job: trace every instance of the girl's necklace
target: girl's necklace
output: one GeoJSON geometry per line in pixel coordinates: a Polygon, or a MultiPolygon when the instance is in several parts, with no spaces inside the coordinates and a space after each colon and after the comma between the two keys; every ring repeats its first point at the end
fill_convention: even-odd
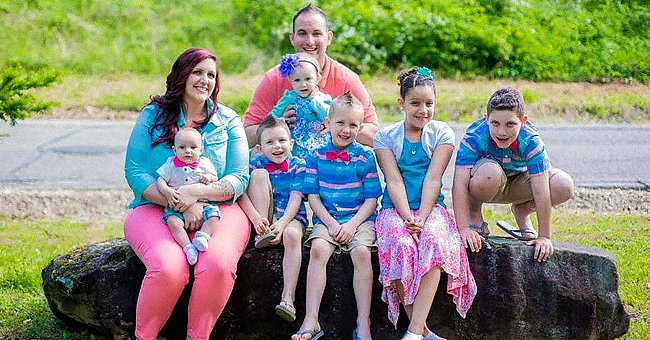
{"type": "Polygon", "coordinates": [[[415,155],[417,151],[418,143],[409,143],[410,145],[409,144],[410,153],[413,155],[415,155]]]}

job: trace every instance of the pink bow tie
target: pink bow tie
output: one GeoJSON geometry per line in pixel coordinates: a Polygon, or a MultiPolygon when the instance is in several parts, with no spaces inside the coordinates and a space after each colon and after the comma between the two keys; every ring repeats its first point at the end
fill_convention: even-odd
{"type": "Polygon", "coordinates": [[[187,166],[193,169],[195,169],[198,167],[199,163],[198,161],[190,162],[192,163],[187,163],[181,160],[176,156],[173,159],[173,165],[176,167],[182,167],[187,166]]]}
{"type": "Polygon", "coordinates": [[[270,173],[276,170],[279,170],[284,173],[288,172],[288,164],[287,160],[284,160],[284,161],[278,164],[276,163],[270,162],[264,165],[265,170],[270,173]]]}
{"type": "Polygon", "coordinates": [[[346,163],[349,162],[349,155],[347,151],[338,152],[332,151],[327,151],[326,154],[326,159],[329,160],[333,160],[338,159],[346,163]]]}

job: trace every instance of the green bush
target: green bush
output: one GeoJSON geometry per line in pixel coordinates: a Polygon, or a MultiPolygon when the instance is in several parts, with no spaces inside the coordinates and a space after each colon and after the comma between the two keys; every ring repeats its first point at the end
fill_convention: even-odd
{"type": "MultiPolygon", "coordinates": [[[[575,1],[556,1],[532,0],[524,2],[505,0],[478,0],[457,2],[445,0],[414,0],[397,2],[384,0],[337,0],[319,4],[328,15],[335,36],[328,53],[360,73],[374,72],[414,65],[425,65],[436,70],[439,76],[469,78],[477,76],[523,79],[538,81],[585,81],[606,82],[617,81],[650,83],[650,14],[650,6],[631,1],[624,2],[587,0],[575,1]]],[[[237,14],[246,18],[242,23],[247,35],[255,45],[272,53],[290,48],[285,35],[290,29],[292,14],[304,4],[298,1],[280,2],[275,1],[273,7],[264,2],[242,2],[235,6],[237,14]]]]}
{"type": "Polygon", "coordinates": [[[17,63],[11,63],[3,67],[0,71],[0,120],[7,121],[14,125],[17,120],[28,118],[32,112],[42,112],[51,108],[56,103],[48,101],[38,101],[33,94],[25,91],[45,87],[58,80],[60,73],[41,65],[34,65],[30,66],[17,63]]]}
{"type": "MultiPolygon", "coordinates": [[[[331,0],[318,3],[329,17],[335,40],[327,52],[359,73],[378,73],[413,65],[424,65],[434,69],[439,77],[454,78],[492,77],[546,81],[635,82],[650,83],[650,7],[646,1],[582,0],[568,1],[530,0],[526,1],[504,0],[406,0],[397,2],[386,0],[331,0]]],[[[0,50],[0,60],[13,61],[45,62],[55,68],[86,75],[119,73],[166,74],[177,55],[187,47],[198,46],[213,50],[219,57],[223,70],[229,73],[238,73],[253,67],[268,66],[277,63],[279,55],[292,51],[287,37],[295,11],[307,4],[306,0],[277,0],[255,1],[237,0],[109,1],[57,0],[27,1],[10,0],[0,3],[4,26],[0,33],[0,41],[11,48],[0,50]]]]}

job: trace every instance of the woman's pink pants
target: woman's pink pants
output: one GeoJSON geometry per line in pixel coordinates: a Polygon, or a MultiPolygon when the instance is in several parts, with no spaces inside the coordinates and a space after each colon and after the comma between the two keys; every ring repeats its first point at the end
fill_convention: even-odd
{"type": "MultiPolygon", "coordinates": [[[[126,239],[146,268],[146,273],[141,286],[136,309],[136,330],[135,334],[138,339],[155,339],[167,321],[185,286],[189,281],[189,266],[182,248],[173,238],[167,226],[162,221],[163,207],[151,205],[142,205],[128,212],[124,225],[124,232],[126,239]]],[[[232,205],[219,205],[222,217],[209,242],[209,250],[200,253],[194,269],[194,280],[188,307],[188,324],[187,335],[194,340],[209,339],[209,336],[229,297],[234,285],[238,260],[244,251],[250,236],[250,227],[247,218],[237,203],[232,205]]]]}

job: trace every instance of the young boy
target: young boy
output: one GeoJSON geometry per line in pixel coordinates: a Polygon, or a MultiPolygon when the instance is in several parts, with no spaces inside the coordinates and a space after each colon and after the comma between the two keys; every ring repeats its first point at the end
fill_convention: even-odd
{"type": "Polygon", "coordinates": [[[284,285],[280,303],[275,308],[276,313],[287,321],[292,322],[296,319],[294,304],[296,287],[300,270],[302,255],[301,241],[304,229],[307,225],[307,217],[302,194],[302,186],[305,170],[305,161],[291,154],[294,143],[286,123],[282,120],[269,115],[259,126],[257,132],[257,144],[255,148],[259,154],[250,161],[251,176],[247,192],[242,195],[239,201],[240,205],[251,221],[257,235],[255,244],[255,248],[263,248],[283,243],[285,249],[283,260],[283,275],[284,285]]]}
{"type": "Polygon", "coordinates": [[[318,319],[320,304],[326,283],[326,269],[329,258],[336,251],[350,253],[354,267],[354,291],[358,310],[357,327],[353,335],[365,339],[371,339],[369,320],[372,286],[371,248],[375,242],[374,222],[377,199],[382,193],[373,153],[355,141],[363,119],[363,107],[356,98],[348,92],[333,100],[326,123],[331,135],[331,141],[325,146],[316,149],[307,162],[303,192],[308,195],[308,200],[313,213],[313,230],[306,243],[311,246],[310,259],[307,275],[306,294],[306,314],[303,323],[292,339],[316,339],[324,334],[320,327],[318,319]]]}
{"type": "Polygon", "coordinates": [[[573,197],[573,181],[569,175],[551,165],[543,143],[536,128],[528,121],[524,111],[524,102],[519,92],[511,88],[502,88],[493,93],[488,102],[486,116],[476,121],[469,126],[459,146],[452,190],[455,218],[465,245],[475,252],[480,251],[482,239],[490,233],[481,213],[482,203],[509,203],[519,229],[509,229],[499,222],[497,224],[512,235],[523,240],[528,240],[528,245],[535,245],[534,258],[540,262],[548,260],[554,252],[551,240],[551,207],[562,203],[573,197]],[[529,215],[536,211],[539,228],[539,235],[533,227],[529,215]]]}
{"type": "Polygon", "coordinates": [[[204,251],[208,249],[208,242],[220,217],[220,212],[216,203],[205,205],[203,211],[204,222],[200,230],[196,232],[194,239],[190,242],[187,232],[184,228],[183,215],[168,207],[173,207],[179,200],[177,188],[184,185],[199,183],[207,184],[217,181],[216,169],[209,159],[201,156],[203,152],[203,143],[201,135],[196,129],[187,127],[177,132],[174,138],[174,145],[172,146],[175,156],[169,157],[166,162],[157,170],[159,176],[156,183],[158,189],[168,201],[168,205],[163,216],[163,222],[167,224],[174,239],[182,246],[189,264],[194,265],[198,258],[198,251],[204,251]]]}

